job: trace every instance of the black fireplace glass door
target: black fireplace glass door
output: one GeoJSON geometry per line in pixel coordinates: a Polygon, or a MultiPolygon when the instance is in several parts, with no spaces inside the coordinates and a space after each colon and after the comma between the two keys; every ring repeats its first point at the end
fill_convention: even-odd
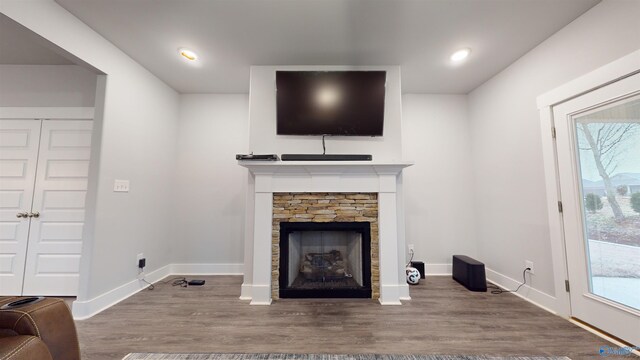
{"type": "Polygon", "coordinates": [[[281,297],[370,297],[370,223],[286,223],[294,225],[281,232],[280,287],[281,297]],[[350,226],[346,224],[357,224],[350,226]]]}

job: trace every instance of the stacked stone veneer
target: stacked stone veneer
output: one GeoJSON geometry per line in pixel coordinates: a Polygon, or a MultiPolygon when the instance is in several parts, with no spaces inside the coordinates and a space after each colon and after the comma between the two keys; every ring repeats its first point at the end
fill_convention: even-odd
{"type": "Polygon", "coordinates": [[[377,193],[273,193],[272,254],[272,299],[279,299],[280,226],[280,222],[370,222],[371,254],[371,282],[373,299],[378,299],[380,294],[379,267],[378,209],[378,198],[377,193]]]}

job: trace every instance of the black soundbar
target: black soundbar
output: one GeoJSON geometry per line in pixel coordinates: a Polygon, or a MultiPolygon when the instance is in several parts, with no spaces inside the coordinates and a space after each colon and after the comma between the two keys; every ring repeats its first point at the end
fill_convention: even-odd
{"type": "Polygon", "coordinates": [[[245,160],[264,161],[277,161],[279,157],[275,154],[237,154],[236,156],[236,160],[245,160]]]}
{"type": "Polygon", "coordinates": [[[372,161],[372,155],[364,154],[299,154],[281,154],[281,161],[372,161]]]}

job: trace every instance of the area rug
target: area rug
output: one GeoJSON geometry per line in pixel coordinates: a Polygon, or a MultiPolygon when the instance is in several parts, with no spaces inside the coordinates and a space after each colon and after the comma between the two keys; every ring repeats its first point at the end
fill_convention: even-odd
{"type": "Polygon", "coordinates": [[[520,360],[571,360],[567,357],[514,356],[510,357],[503,357],[472,355],[393,355],[371,354],[245,354],[223,353],[212,353],[208,354],[202,353],[182,354],[156,353],[130,353],[122,360],[505,360],[509,359],[520,360]]]}

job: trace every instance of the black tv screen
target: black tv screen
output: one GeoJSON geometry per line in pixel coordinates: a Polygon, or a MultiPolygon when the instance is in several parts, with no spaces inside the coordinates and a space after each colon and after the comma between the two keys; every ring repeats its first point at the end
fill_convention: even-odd
{"type": "Polygon", "coordinates": [[[279,135],[334,135],[357,136],[383,136],[386,71],[276,71],[277,133],[279,135]]]}

